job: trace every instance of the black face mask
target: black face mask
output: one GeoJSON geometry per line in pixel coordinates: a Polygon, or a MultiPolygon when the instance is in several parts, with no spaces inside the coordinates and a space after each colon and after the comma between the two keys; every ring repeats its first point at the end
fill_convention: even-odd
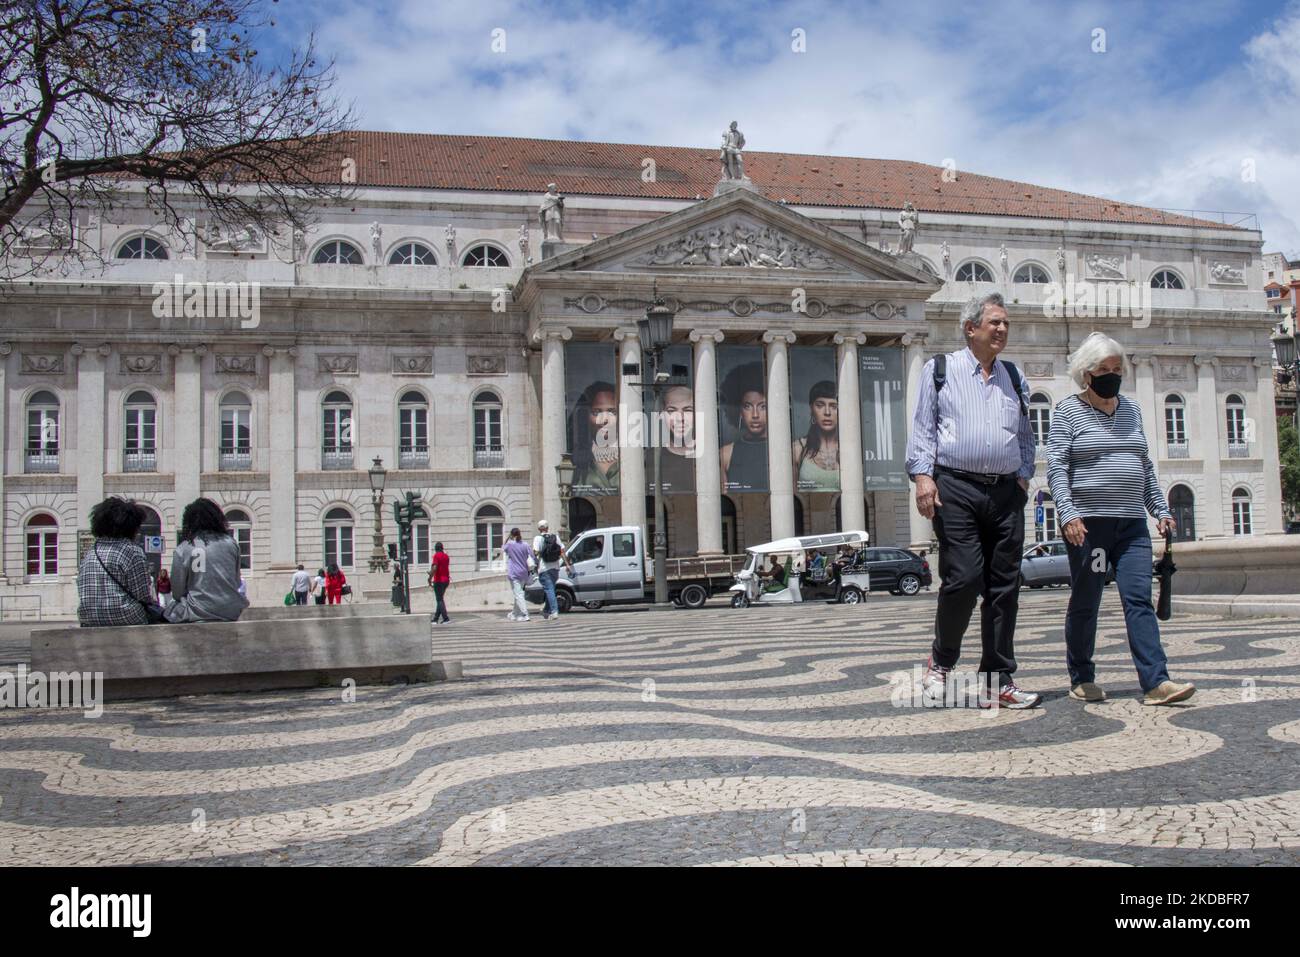
{"type": "Polygon", "coordinates": [[[1101,375],[1092,374],[1090,386],[1093,392],[1103,399],[1111,399],[1119,394],[1123,377],[1119,374],[1109,373],[1101,375]]]}

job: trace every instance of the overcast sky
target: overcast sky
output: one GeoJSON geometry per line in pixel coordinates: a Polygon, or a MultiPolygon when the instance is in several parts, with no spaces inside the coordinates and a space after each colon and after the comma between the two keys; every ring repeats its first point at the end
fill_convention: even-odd
{"type": "Polygon", "coordinates": [[[1104,2],[810,2],[536,3],[489,0],[445,3],[426,0],[281,0],[276,42],[298,42],[310,27],[317,31],[320,50],[338,60],[341,94],[355,102],[363,129],[579,139],[713,148],[727,122],[739,119],[750,149],[908,159],[962,169],[1165,208],[1256,214],[1266,246],[1300,257],[1300,3],[1186,0],[1174,3],[1104,2]],[[794,52],[795,30],[802,30],[806,52],[794,52]]]}

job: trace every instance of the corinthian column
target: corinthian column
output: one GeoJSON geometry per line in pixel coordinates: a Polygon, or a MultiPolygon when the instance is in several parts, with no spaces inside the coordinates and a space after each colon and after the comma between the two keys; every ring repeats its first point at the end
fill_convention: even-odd
{"type": "MultiPolygon", "coordinates": [[[[79,525],[86,529],[90,524],[90,511],[104,496],[104,477],[107,467],[105,459],[105,393],[106,359],[112,348],[105,344],[95,349],[87,349],[75,343],[70,350],[77,359],[76,437],[77,449],[75,464],[79,525]]],[[[66,442],[67,435],[61,424],[59,439],[61,448],[66,442]]]]}
{"type": "MultiPolygon", "coordinates": [[[[296,550],[297,518],[296,493],[296,453],[295,424],[297,416],[295,370],[296,347],[276,349],[268,345],[262,349],[269,362],[269,420],[267,432],[269,443],[265,459],[269,475],[270,511],[272,528],[270,566],[272,570],[289,570],[295,567],[298,558],[296,550]]],[[[258,436],[264,433],[259,422],[258,436]]]]}
{"type": "Polygon", "coordinates": [[[568,327],[550,326],[539,330],[533,337],[542,343],[542,463],[543,515],[551,524],[552,532],[568,526],[567,516],[561,516],[561,505],[556,469],[566,448],[565,421],[565,366],[564,343],[573,337],[568,327]]]}
{"type": "Polygon", "coordinates": [[[717,399],[716,344],[723,340],[724,334],[718,329],[694,329],[688,336],[694,345],[694,420],[698,553],[703,554],[722,554],[721,493],[717,399]]]}
{"type": "Polygon", "coordinates": [[[626,445],[625,438],[640,435],[645,438],[648,430],[643,427],[643,389],[630,383],[642,381],[642,373],[628,375],[623,373],[624,366],[634,365],[640,368],[641,360],[640,340],[635,326],[626,326],[615,329],[614,336],[619,345],[620,460],[619,469],[619,482],[621,502],[621,523],[647,528],[645,458],[642,442],[631,448],[626,445]]]}
{"type": "Polygon", "coordinates": [[[834,341],[839,349],[838,402],[839,418],[840,480],[841,487],[840,506],[841,530],[866,530],[866,519],[859,380],[858,346],[865,343],[866,337],[863,333],[846,335],[841,333],[834,336],[834,341]]]}
{"type": "Polygon", "coordinates": [[[794,481],[792,457],[791,419],[788,346],[796,341],[795,332],[787,330],[769,330],[763,334],[763,341],[767,346],[766,353],[769,418],[769,458],[771,530],[772,540],[795,536],[794,505],[794,481]]]}
{"type": "Polygon", "coordinates": [[[1221,474],[1223,453],[1220,441],[1220,410],[1218,405],[1215,375],[1218,358],[1196,354],[1194,361],[1197,368],[1199,419],[1205,493],[1200,511],[1204,519],[1202,533],[1205,538],[1222,537],[1225,533],[1225,499],[1221,474]]]}

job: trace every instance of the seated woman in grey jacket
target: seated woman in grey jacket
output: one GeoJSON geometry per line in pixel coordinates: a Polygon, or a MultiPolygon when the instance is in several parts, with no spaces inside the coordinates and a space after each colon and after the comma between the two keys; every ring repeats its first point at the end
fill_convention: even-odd
{"type": "Polygon", "coordinates": [[[237,620],[249,603],[240,592],[239,550],[221,509],[208,498],[198,498],[184,508],[178,542],[173,556],[171,572],[173,602],[166,610],[167,619],[174,623],[237,620]]]}

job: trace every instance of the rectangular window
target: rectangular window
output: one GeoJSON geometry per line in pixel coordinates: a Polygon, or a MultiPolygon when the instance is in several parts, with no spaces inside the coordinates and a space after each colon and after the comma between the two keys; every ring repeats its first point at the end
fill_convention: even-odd
{"type": "Polygon", "coordinates": [[[636,557],[635,552],[635,535],[632,533],[615,533],[613,536],[613,558],[625,558],[636,557]]]}
{"type": "Polygon", "coordinates": [[[325,565],[336,564],[345,569],[353,566],[353,527],[348,525],[326,527],[325,536],[325,565]]]}
{"type": "Polygon", "coordinates": [[[1232,407],[1227,410],[1227,440],[1229,445],[1246,445],[1244,408],[1232,407]]]}
{"type": "Polygon", "coordinates": [[[324,409],[323,439],[323,447],[329,451],[350,449],[352,444],[351,409],[347,407],[332,407],[324,409]]]}
{"type": "Polygon", "coordinates": [[[57,454],[58,450],[59,415],[58,410],[31,409],[28,412],[28,427],[27,446],[28,452],[49,455],[57,454]]]}
{"type": "Polygon", "coordinates": [[[1180,406],[1166,405],[1165,410],[1166,440],[1169,445],[1182,445],[1186,443],[1186,438],[1184,416],[1184,409],[1180,406]]]}
{"type": "Polygon", "coordinates": [[[126,438],[125,447],[128,452],[153,452],[155,448],[156,426],[156,411],[152,408],[127,409],[126,418],[126,438]]]}
{"type": "Polygon", "coordinates": [[[41,532],[29,532],[26,537],[26,574],[30,577],[53,577],[58,575],[57,532],[52,530],[41,532]]]}
{"type": "Polygon", "coordinates": [[[244,526],[236,526],[232,528],[232,533],[239,550],[239,566],[241,570],[251,570],[251,528],[244,526]]]}
{"type": "Polygon", "coordinates": [[[403,408],[400,413],[400,440],[403,450],[428,450],[428,416],[427,409],[421,408],[403,408]]]}
{"type": "Polygon", "coordinates": [[[422,567],[430,564],[430,526],[426,523],[416,523],[413,527],[413,536],[414,564],[422,567]]]}
{"type": "Polygon", "coordinates": [[[503,542],[503,524],[492,522],[478,522],[476,526],[476,561],[481,564],[488,564],[496,553],[501,549],[503,542]]]}
{"type": "Polygon", "coordinates": [[[475,409],[475,448],[482,450],[493,450],[501,448],[501,409],[491,407],[481,407],[475,409]]]}
{"type": "Polygon", "coordinates": [[[1233,503],[1234,535],[1252,535],[1252,527],[1250,502],[1238,500],[1233,503]]]}
{"type": "Polygon", "coordinates": [[[221,426],[221,447],[223,452],[232,453],[249,453],[251,446],[250,411],[246,408],[222,409],[221,426]]]}
{"type": "Polygon", "coordinates": [[[1043,407],[1033,407],[1029,411],[1031,430],[1037,445],[1041,447],[1046,444],[1050,430],[1050,419],[1051,409],[1043,407]]]}

